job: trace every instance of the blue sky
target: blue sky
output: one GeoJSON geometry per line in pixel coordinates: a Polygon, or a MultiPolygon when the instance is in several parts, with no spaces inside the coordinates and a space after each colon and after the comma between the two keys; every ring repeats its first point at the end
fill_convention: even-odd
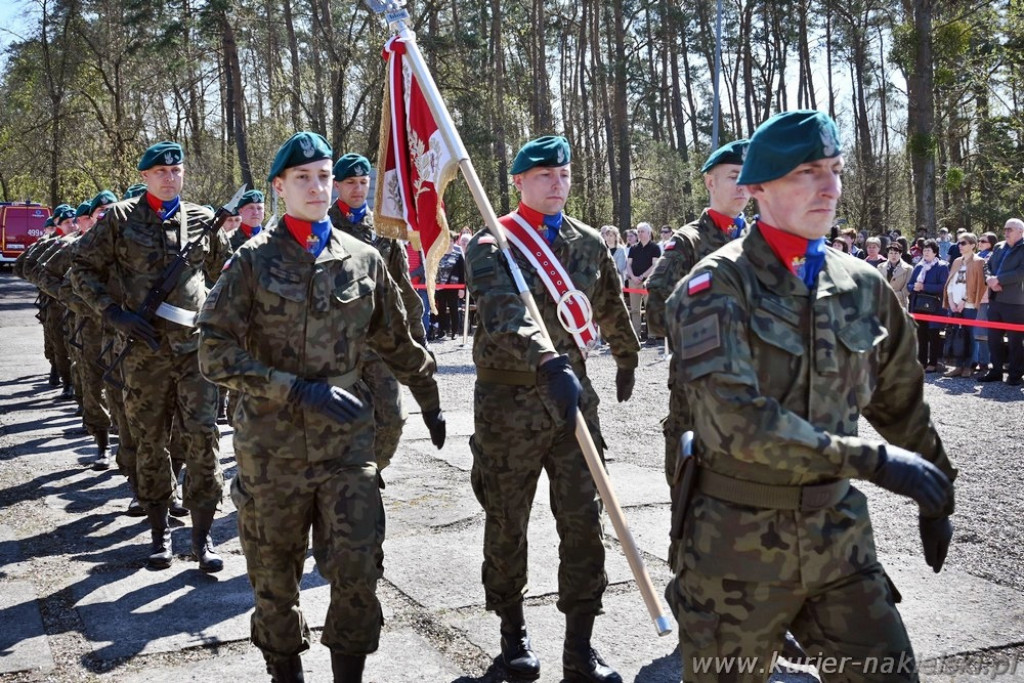
{"type": "MultiPolygon", "coordinates": [[[[31,0],[3,0],[0,4],[0,53],[6,53],[6,48],[12,43],[24,35],[32,24],[32,17],[38,10],[38,5],[31,0]]],[[[6,56],[0,55],[0,64],[6,56]]]]}

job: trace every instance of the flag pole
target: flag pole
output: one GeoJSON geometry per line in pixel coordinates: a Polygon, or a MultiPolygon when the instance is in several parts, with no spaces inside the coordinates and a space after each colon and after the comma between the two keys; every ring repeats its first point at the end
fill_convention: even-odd
{"type": "MultiPolygon", "coordinates": [[[[390,27],[406,44],[406,56],[441,133],[450,151],[457,160],[477,207],[506,260],[520,295],[531,317],[546,338],[551,340],[535,301],[510,250],[506,236],[480,181],[470,158],[415,40],[415,33],[405,24],[410,15],[404,7],[406,0],[388,0],[386,4],[372,0],[366,0],[367,5],[377,14],[384,13],[390,27]]],[[[672,631],[671,623],[664,613],[636,543],[625,519],[581,410],[577,408],[575,434],[604,505],[658,634],[664,636],[672,631]]]]}

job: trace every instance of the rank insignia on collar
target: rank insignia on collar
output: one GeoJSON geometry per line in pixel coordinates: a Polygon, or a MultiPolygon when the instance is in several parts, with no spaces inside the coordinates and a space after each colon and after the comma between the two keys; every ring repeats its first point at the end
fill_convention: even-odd
{"type": "Polygon", "coordinates": [[[690,278],[687,285],[687,294],[691,296],[710,289],[712,282],[712,273],[709,271],[705,271],[690,278]]]}

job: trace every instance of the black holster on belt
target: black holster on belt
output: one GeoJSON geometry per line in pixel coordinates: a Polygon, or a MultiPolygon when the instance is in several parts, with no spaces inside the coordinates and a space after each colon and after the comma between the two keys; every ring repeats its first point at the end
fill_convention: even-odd
{"type": "Polygon", "coordinates": [[[674,540],[682,540],[686,515],[695,489],[697,468],[697,459],[693,452],[693,431],[686,431],[680,439],[680,446],[671,488],[671,504],[672,520],[670,534],[670,538],[674,540]]]}

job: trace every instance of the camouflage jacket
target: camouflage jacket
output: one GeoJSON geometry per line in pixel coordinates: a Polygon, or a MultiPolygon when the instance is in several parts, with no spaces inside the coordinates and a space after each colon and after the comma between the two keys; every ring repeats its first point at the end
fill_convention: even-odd
{"type": "MultiPolygon", "coordinates": [[[[755,226],[749,234],[698,263],[668,301],[668,323],[680,377],[693,410],[701,466],[731,477],[775,485],[803,485],[847,478],[869,478],[877,467],[880,442],[858,437],[858,419],[862,414],[886,441],[920,453],[954,480],[956,473],[946,454],[923,397],[923,370],[916,360],[917,342],[915,326],[877,270],[853,257],[827,249],[826,262],[813,293],[784,267],[755,226]]],[[[749,581],[816,581],[855,572],[876,561],[866,501],[863,494],[853,486],[837,506],[811,512],[788,512],[735,505],[697,494],[690,511],[694,521],[685,542],[685,566],[749,581]]],[[[952,495],[946,512],[953,513],[952,495]]]]}
{"type": "Polygon", "coordinates": [[[334,227],[377,249],[384,261],[390,275],[398,286],[406,312],[413,338],[424,345],[426,335],[423,323],[423,302],[411,281],[407,252],[403,246],[393,239],[377,235],[374,229],[373,213],[368,210],[362,222],[354,225],[338,208],[337,203],[332,203],[328,214],[334,227]]]}
{"type": "Polygon", "coordinates": [[[52,242],[37,259],[31,270],[32,281],[43,291],[50,296],[59,299],[58,291],[64,274],[70,266],[71,247],[80,237],[80,233],[74,232],[59,238],[52,242]]]}
{"type": "MultiPolygon", "coordinates": [[[[477,367],[518,372],[535,372],[542,354],[553,352],[568,355],[577,374],[585,376],[584,359],[572,336],[562,326],[558,319],[555,302],[530,264],[514,247],[510,249],[536,302],[551,341],[545,340],[536,322],[529,315],[493,236],[485,229],[474,235],[466,250],[466,278],[469,295],[476,304],[480,323],[474,335],[473,357],[477,367]]],[[[571,278],[575,287],[586,294],[592,304],[594,319],[620,368],[635,368],[638,363],[639,344],[622,297],[621,284],[615,264],[603,240],[595,229],[566,216],[551,249],[571,278]]]]}
{"type": "MultiPolygon", "coordinates": [[[[204,207],[185,202],[170,220],[163,221],[144,199],[133,198],[109,206],[104,217],[83,238],[72,264],[72,283],[79,296],[99,314],[112,304],[137,312],[165,269],[184,245],[201,234],[202,223],[212,221],[212,213],[204,207]],[[185,228],[181,222],[183,217],[187,219],[185,228]]],[[[177,284],[166,299],[166,303],[187,310],[198,311],[207,296],[206,275],[215,279],[230,254],[226,238],[222,231],[205,234],[198,247],[193,250],[177,284]]],[[[152,322],[165,346],[176,353],[194,353],[198,344],[198,330],[156,317],[152,322]]]]}
{"type": "Polygon", "coordinates": [[[61,237],[55,234],[50,236],[41,238],[34,243],[24,252],[19,256],[15,263],[14,270],[15,274],[29,282],[36,284],[36,271],[40,260],[46,253],[61,237]]]}
{"type": "Polygon", "coordinates": [[[319,461],[340,458],[357,465],[374,462],[372,408],[352,423],[340,424],[317,411],[298,405],[289,395],[296,378],[327,381],[348,387],[371,407],[370,391],[361,383],[351,383],[368,348],[380,355],[425,411],[439,407],[434,362],[424,348],[412,340],[397,287],[388,274],[380,255],[373,249],[335,229],[326,248],[316,259],[299,245],[282,225],[272,225],[246,242],[233,257],[208,297],[198,319],[201,332],[200,367],[208,379],[240,393],[240,406],[235,422],[235,449],[240,454],[319,461]]]}
{"type": "Polygon", "coordinates": [[[730,242],[732,238],[716,226],[706,208],[698,219],[676,230],[647,282],[649,294],[647,304],[647,319],[649,332],[652,336],[661,337],[665,336],[665,307],[668,299],[679,280],[686,276],[697,262],[730,242]]]}

